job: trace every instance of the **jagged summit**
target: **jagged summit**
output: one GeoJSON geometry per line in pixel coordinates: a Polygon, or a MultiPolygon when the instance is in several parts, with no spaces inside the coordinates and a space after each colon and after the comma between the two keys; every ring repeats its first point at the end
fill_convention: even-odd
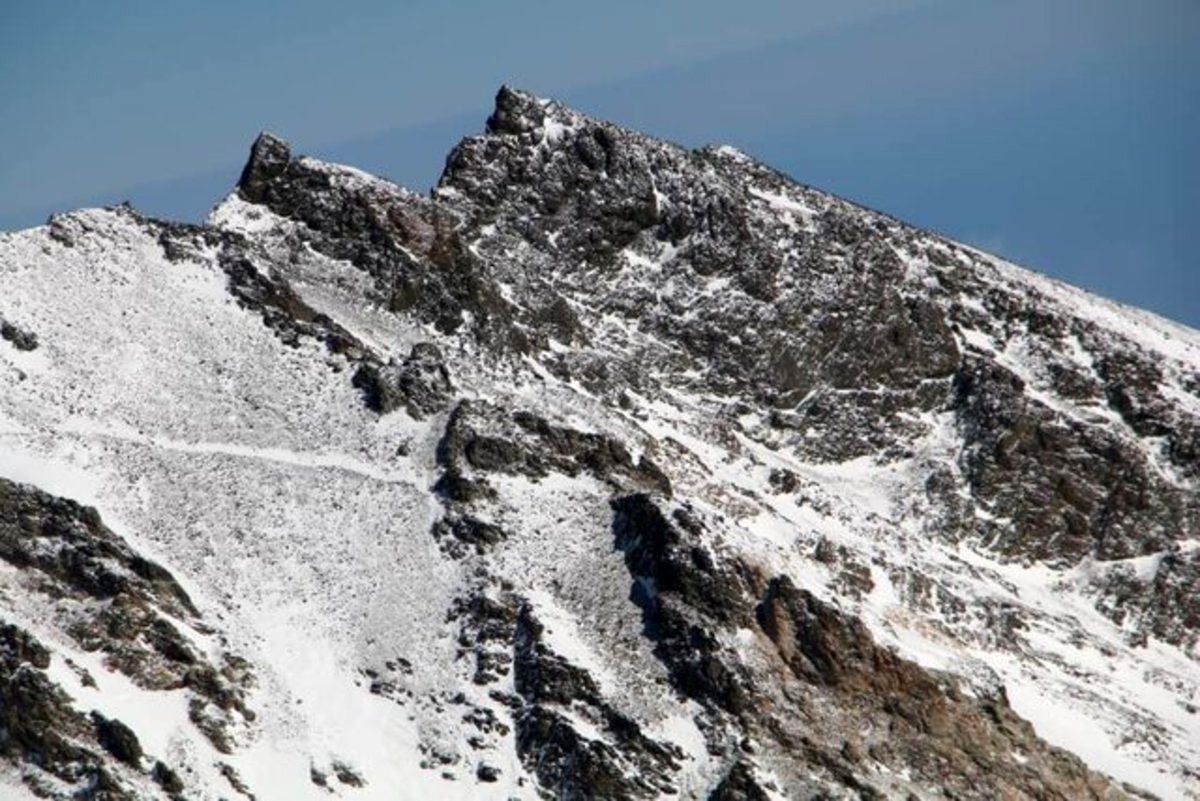
{"type": "Polygon", "coordinates": [[[1200,333],[1084,293],[806,186],[727,148],[685,149],[505,87],[483,131],[457,145],[428,198],[351,168],[295,156],[280,138],[260,134],[237,186],[201,227],[153,220],[127,210],[87,210],[0,240],[0,710],[12,710],[0,748],[2,797],[331,799],[458,798],[1038,798],[1200,797],[1200,673],[1200,333]]]}
{"type": "Polygon", "coordinates": [[[545,116],[544,108],[547,102],[530,93],[514,89],[504,85],[497,91],[494,110],[487,120],[486,128],[489,133],[502,134],[519,134],[543,127],[545,116]]]}
{"type": "Polygon", "coordinates": [[[251,202],[261,201],[264,188],[272,179],[280,177],[291,160],[291,152],[287,143],[270,132],[263,131],[257,137],[252,145],[248,160],[242,171],[238,183],[238,190],[251,202]]]}

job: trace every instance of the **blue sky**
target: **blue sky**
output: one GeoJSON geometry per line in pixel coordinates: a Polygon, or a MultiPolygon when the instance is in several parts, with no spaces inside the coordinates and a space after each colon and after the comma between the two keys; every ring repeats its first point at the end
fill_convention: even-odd
{"type": "Polygon", "coordinates": [[[496,88],[504,82],[563,99],[586,111],[689,145],[729,141],[799,179],[1097,291],[1200,327],[1200,227],[1190,217],[1200,209],[1200,8],[1194,0],[841,0],[837,2],[524,2],[230,2],[30,2],[7,0],[0,8],[0,229],[39,224],[52,211],[129,199],[148,213],[196,220],[232,185],[253,135],[266,127],[291,140],[298,151],[352,163],[422,190],[432,184],[452,143],[481,127],[496,88]]]}

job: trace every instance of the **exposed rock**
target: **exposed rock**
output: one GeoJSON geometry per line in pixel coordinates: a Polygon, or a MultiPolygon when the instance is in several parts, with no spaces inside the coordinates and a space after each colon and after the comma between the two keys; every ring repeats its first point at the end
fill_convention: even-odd
{"type": "Polygon", "coordinates": [[[226,762],[220,762],[217,767],[220,773],[226,780],[231,788],[237,793],[250,801],[255,801],[256,797],[245,783],[236,768],[226,762]]]}
{"type": "MultiPolygon", "coordinates": [[[[50,660],[47,649],[27,632],[11,624],[0,622],[0,758],[11,763],[26,764],[71,786],[78,786],[91,794],[74,796],[92,798],[98,801],[133,801],[136,797],[112,776],[98,753],[97,733],[88,719],[74,709],[68,696],[46,673],[50,660]]],[[[67,798],[65,794],[52,790],[36,772],[24,776],[26,784],[48,797],[67,798]]]]}
{"type": "Polygon", "coordinates": [[[36,334],[20,327],[0,317],[0,337],[12,344],[15,349],[22,351],[31,351],[36,349],[39,343],[36,334]]]}
{"type": "Polygon", "coordinates": [[[351,787],[360,788],[365,785],[365,780],[360,776],[358,772],[348,765],[341,762],[334,762],[331,767],[334,775],[340,783],[351,787]]]}
{"type": "MultiPolygon", "coordinates": [[[[1115,789],[1071,756],[1038,742],[1030,727],[1012,713],[1003,694],[972,702],[950,678],[937,676],[877,645],[864,624],[797,588],[786,576],[770,579],[753,611],[754,622],[775,646],[777,655],[800,681],[821,689],[805,694],[764,695],[761,690],[766,676],[743,653],[723,645],[736,629],[747,627],[748,604],[760,581],[757,571],[730,559],[713,559],[701,543],[714,535],[682,506],[669,516],[649,496],[637,495],[614,500],[614,532],[635,583],[633,598],[644,609],[648,635],[656,641],[655,653],[668,667],[677,690],[733,717],[715,717],[712,724],[726,731],[725,740],[767,735],[783,746],[789,755],[864,797],[884,797],[861,766],[864,744],[843,739],[824,745],[819,741],[834,732],[889,732],[883,746],[875,751],[877,761],[907,765],[917,781],[936,787],[954,787],[966,797],[992,797],[1009,793],[1033,795],[1050,786],[1060,798],[1102,798],[1115,789]],[[809,721],[799,729],[821,733],[797,749],[796,721],[809,721]],[[1002,766],[1014,752],[1022,755],[1026,769],[1016,774],[1002,766]]],[[[717,797],[755,797],[761,790],[744,767],[734,769],[714,791],[717,797]]]]}
{"type": "Polygon", "coordinates": [[[1034,401],[1025,400],[1021,380],[1000,368],[977,362],[969,365],[959,376],[959,403],[971,448],[964,457],[973,492],[986,501],[1008,510],[1014,525],[997,533],[993,546],[1012,554],[1069,565],[1090,554],[1105,559],[1131,558],[1161,550],[1180,532],[1196,526],[1196,500],[1162,479],[1139,450],[1107,432],[1059,417],[1034,401]]]}
{"type": "Polygon", "coordinates": [[[738,761],[725,775],[717,786],[708,796],[708,801],[769,801],[770,797],[755,779],[752,770],[745,761],[738,761]]]}
{"type": "Polygon", "coordinates": [[[290,147],[282,140],[265,130],[256,139],[251,148],[250,156],[243,170],[238,183],[239,190],[246,199],[255,202],[262,202],[265,198],[271,181],[282,176],[291,161],[290,147]]]}
{"type": "Polygon", "coordinates": [[[259,311],[266,325],[274,330],[285,344],[298,346],[302,337],[311,337],[325,344],[330,352],[345,356],[349,361],[370,364],[374,356],[367,347],[327,316],[315,311],[297,295],[286,280],[269,276],[258,269],[246,253],[235,246],[229,246],[222,254],[221,263],[229,278],[230,290],[244,306],[259,311]]]}
{"type": "Polygon", "coordinates": [[[344,177],[306,159],[293,159],[287,146],[267,133],[257,139],[237,190],[245,200],[262,204],[278,215],[305,225],[309,246],[331,258],[348,261],[373,277],[379,299],[394,311],[410,313],[436,326],[441,332],[455,332],[462,324],[463,312],[469,312],[479,324],[479,336],[501,345],[518,344],[507,327],[513,309],[481,275],[473,255],[457,233],[454,215],[432,207],[415,196],[385,182],[364,183],[353,176],[344,177]],[[432,272],[416,259],[426,259],[438,268],[432,272]]]}
{"type": "Polygon", "coordinates": [[[138,556],[103,527],[95,510],[64,499],[56,498],[26,486],[0,479],[0,558],[19,568],[35,568],[60,584],[65,591],[101,599],[111,599],[122,596],[161,604],[178,616],[191,616],[195,610],[186,594],[161,567],[138,556]]]}
{"type": "MultiPolygon", "coordinates": [[[[127,544],[104,526],[96,510],[0,478],[0,559],[30,574],[26,590],[57,601],[65,631],[86,650],[104,652],[108,664],[144,688],[156,690],[187,688],[192,694],[188,705],[192,719],[219,748],[229,749],[230,727],[254,714],[245,706],[244,693],[252,678],[244,663],[229,654],[222,668],[214,667],[194,647],[171,619],[198,622],[198,613],[189,597],[166,569],[132,551],[127,544]]],[[[118,759],[134,764],[141,758],[136,735],[120,722],[99,716],[92,719],[104,747],[118,759]]]]}
{"type": "Polygon", "coordinates": [[[524,411],[509,412],[501,407],[463,400],[453,411],[438,449],[438,460],[457,483],[466,474],[505,473],[539,479],[555,471],[570,476],[586,473],[611,485],[616,489],[644,488],[670,494],[670,483],[666,476],[654,463],[644,456],[635,461],[621,442],[605,435],[579,431],[554,424],[537,415],[524,411]]]}
{"type": "Polygon", "coordinates": [[[441,540],[446,551],[456,558],[460,558],[466,554],[468,548],[472,548],[477,553],[483,553],[493,546],[505,539],[507,535],[501,527],[481,520],[469,514],[463,515],[451,513],[434,524],[433,531],[435,538],[441,540]]]}
{"type": "MultiPolygon", "coordinates": [[[[1119,791],[1108,780],[1089,771],[1079,760],[1037,741],[1031,727],[1012,712],[1003,693],[976,701],[963,694],[952,678],[934,675],[878,645],[861,621],[844,614],[794,586],[786,576],[772,579],[756,612],[759,624],[794,674],[803,681],[824,686],[850,699],[846,712],[853,718],[862,715],[877,722],[846,727],[851,731],[887,731],[888,762],[898,756],[937,785],[954,786],[970,797],[1029,796],[1045,793],[1061,798],[1106,798],[1119,791]],[[1005,767],[1013,753],[1022,754],[1021,771],[1005,767]]],[[[843,745],[840,752],[852,763],[861,761],[861,744],[843,745]]]]}
{"type": "Polygon", "coordinates": [[[151,774],[155,782],[166,792],[170,794],[180,794],[184,789],[184,785],[177,773],[164,763],[160,761],[156,761],[151,774]]]}
{"type": "Polygon", "coordinates": [[[96,730],[97,738],[102,746],[117,759],[135,768],[139,768],[143,753],[142,748],[136,734],[121,721],[107,718],[98,712],[92,712],[91,718],[96,730]]]}
{"type": "Polygon", "coordinates": [[[368,407],[382,415],[403,407],[412,418],[419,420],[443,410],[450,405],[453,389],[448,371],[437,347],[429,343],[419,343],[413,347],[408,357],[398,363],[393,361],[382,367],[367,362],[360,365],[353,378],[355,386],[361,389],[368,407]]]}
{"type": "Polygon", "coordinates": [[[635,494],[613,500],[615,546],[624,553],[627,566],[634,577],[647,580],[655,595],[645,600],[651,606],[658,604],[664,595],[677,598],[685,604],[722,623],[738,623],[746,614],[744,597],[746,589],[741,577],[703,541],[704,525],[686,506],[674,508],[669,519],[650,494],[635,494]]]}
{"type": "Polygon", "coordinates": [[[1160,553],[1141,558],[1151,566],[1149,570],[1140,572],[1123,563],[1118,563],[1100,573],[1094,580],[1094,588],[1100,599],[1096,607],[1119,624],[1136,621],[1138,625],[1133,637],[1141,645],[1151,636],[1192,649],[1200,638],[1200,555],[1197,549],[1184,553],[1175,545],[1160,553]]]}
{"type": "Polygon", "coordinates": [[[541,641],[542,628],[527,606],[522,608],[517,621],[514,643],[514,684],[524,703],[515,716],[518,753],[537,776],[542,787],[559,798],[652,798],[664,793],[675,794],[671,774],[678,769],[677,761],[683,756],[677,749],[655,742],[643,734],[639,725],[604,702],[598,687],[589,674],[548,649],[541,641]],[[605,733],[607,741],[582,735],[570,720],[581,713],[605,733]]]}

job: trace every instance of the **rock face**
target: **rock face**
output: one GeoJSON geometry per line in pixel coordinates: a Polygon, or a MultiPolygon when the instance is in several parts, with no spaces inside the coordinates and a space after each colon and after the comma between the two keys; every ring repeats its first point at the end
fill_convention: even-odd
{"type": "Polygon", "coordinates": [[[1200,333],[1102,300],[797,183],[730,148],[683,149],[505,88],[483,133],[456,146],[429,198],[346,167],[295,157],[282,139],[261,134],[237,186],[201,227],[148,219],[127,206],[55,216],[45,227],[0,237],[0,759],[0,790],[57,798],[898,798],[1031,799],[1200,798],[1200,333]]]}
{"type": "Polygon", "coordinates": [[[401,363],[392,362],[382,369],[368,363],[361,366],[353,379],[363,391],[365,401],[370,408],[382,415],[403,407],[413,419],[421,419],[444,409],[451,400],[453,388],[448,372],[436,347],[428,343],[418,343],[401,363]]]}
{"type": "MultiPolygon", "coordinates": [[[[0,559],[22,574],[9,591],[21,594],[4,613],[25,616],[66,636],[82,651],[99,655],[104,668],[149,691],[178,691],[189,698],[188,715],[195,726],[219,751],[230,752],[237,723],[254,717],[244,702],[244,690],[252,682],[244,661],[225,653],[218,668],[173,621],[185,621],[203,630],[191,600],[167,570],[137,554],[102,524],[96,510],[0,478],[0,559]]],[[[131,800],[147,789],[148,767],[137,735],[127,724],[96,711],[82,716],[49,671],[52,653],[26,630],[6,621],[0,630],[5,690],[0,706],[5,717],[3,750],[12,760],[39,768],[23,776],[34,792],[55,795],[63,788],[72,788],[73,797],[131,800]],[[125,767],[120,769],[101,757],[103,751],[125,767]]],[[[67,662],[81,687],[96,687],[96,681],[84,667],[67,662]]],[[[159,761],[154,770],[170,770],[159,761]]]]}

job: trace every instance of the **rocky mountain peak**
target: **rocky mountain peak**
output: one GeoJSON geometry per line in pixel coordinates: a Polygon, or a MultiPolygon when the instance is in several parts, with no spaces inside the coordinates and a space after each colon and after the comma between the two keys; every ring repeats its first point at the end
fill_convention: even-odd
{"type": "Polygon", "coordinates": [[[1200,333],[1087,294],[797,182],[729,148],[685,149],[504,86],[482,133],[462,140],[428,198],[352,168],[294,155],[277,136],[260,134],[237,186],[202,227],[154,220],[125,209],[80,211],[0,242],[0,673],[3,709],[30,708],[0,748],[0,775],[43,797],[350,798],[909,798],[1198,798],[1200,610],[1200,333]]]}

